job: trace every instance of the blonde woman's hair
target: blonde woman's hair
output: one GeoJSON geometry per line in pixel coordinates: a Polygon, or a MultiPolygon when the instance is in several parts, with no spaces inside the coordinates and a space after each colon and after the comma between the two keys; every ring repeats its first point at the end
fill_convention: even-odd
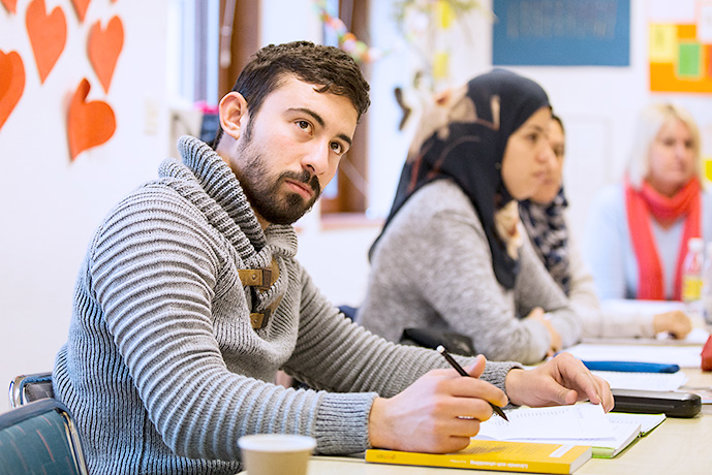
{"type": "Polygon", "coordinates": [[[640,114],[637,125],[632,148],[627,168],[628,177],[632,186],[638,190],[641,186],[644,179],[648,174],[650,169],[649,155],[650,148],[663,125],[671,119],[678,119],[686,125],[692,137],[695,169],[701,184],[703,183],[703,171],[700,154],[700,137],[698,128],[692,116],[684,109],[669,103],[661,103],[648,105],[640,114]]]}

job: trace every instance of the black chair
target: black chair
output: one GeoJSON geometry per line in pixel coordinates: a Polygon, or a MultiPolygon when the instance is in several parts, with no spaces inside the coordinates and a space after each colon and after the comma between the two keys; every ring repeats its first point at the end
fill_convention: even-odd
{"type": "Polygon", "coordinates": [[[459,333],[430,328],[407,328],[403,330],[399,343],[409,345],[421,346],[435,350],[438,346],[442,345],[448,352],[465,356],[476,356],[477,354],[470,338],[459,333]]]}
{"type": "MultiPolygon", "coordinates": [[[[477,355],[471,339],[467,336],[456,332],[442,330],[431,328],[405,328],[398,343],[406,345],[420,346],[432,349],[436,349],[439,345],[443,345],[448,352],[465,356],[475,356],[477,355]]],[[[355,322],[359,308],[347,305],[341,305],[337,307],[343,315],[355,322]]]]}
{"type": "Polygon", "coordinates": [[[18,376],[10,383],[9,394],[10,406],[13,408],[21,406],[29,402],[47,398],[53,398],[52,373],[34,373],[36,374],[22,375],[18,376]]]}
{"type": "Polygon", "coordinates": [[[82,449],[81,440],[68,409],[54,399],[43,399],[38,401],[28,403],[0,415],[0,475],[37,474],[83,475],[88,473],[82,449]]]}

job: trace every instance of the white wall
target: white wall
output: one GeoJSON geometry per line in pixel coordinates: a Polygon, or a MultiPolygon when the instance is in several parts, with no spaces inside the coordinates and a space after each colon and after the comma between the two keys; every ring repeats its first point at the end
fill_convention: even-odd
{"type": "MultiPolygon", "coordinates": [[[[124,194],[156,174],[157,164],[165,155],[167,124],[165,117],[166,0],[146,2],[92,2],[81,25],[69,0],[46,0],[47,10],[60,4],[67,20],[67,44],[55,67],[41,86],[25,27],[25,11],[29,0],[18,0],[16,16],[0,7],[0,47],[6,54],[13,49],[21,54],[26,72],[25,91],[18,104],[0,131],[0,155],[2,162],[0,177],[0,334],[0,388],[5,387],[14,375],[51,370],[56,352],[66,339],[71,312],[74,281],[92,233],[105,214],[124,194]],[[116,134],[107,143],[82,153],[70,164],[67,145],[65,119],[68,101],[83,76],[93,85],[87,100],[104,100],[114,108],[117,126],[116,134]],[[90,26],[101,18],[103,26],[115,13],[122,19],[125,38],[109,92],[105,94],[94,74],[86,55],[86,40],[90,26]]],[[[8,407],[7,397],[0,393],[0,412],[8,407]]]]}

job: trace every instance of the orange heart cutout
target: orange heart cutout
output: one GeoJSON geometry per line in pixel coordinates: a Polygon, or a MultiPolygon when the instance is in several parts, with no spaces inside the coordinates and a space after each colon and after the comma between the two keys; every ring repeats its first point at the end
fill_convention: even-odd
{"type": "Polygon", "coordinates": [[[23,94],[25,83],[25,72],[22,59],[17,52],[13,51],[6,54],[0,49],[0,130],[23,94]]]}
{"type": "Polygon", "coordinates": [[[89,82],[85,77],[80,83],[69,104],[67,129],[70,157],[72,161],[82,152],[88,149],[105,143],[112,137],[116,129],[116,121],[114,112],[110,105],[102,101],[85,102],[91,87],[89,82]]]}
{"type": "Polygon", "coordinates": [[[26,26],[40,77],[41,84],[43,83],[54,66],[65,47],[67,36],[67,28],[65,15],[59,6],[55,7],[49,15],[47,15],[44,0],[34,0],[27,6],[26,17],[26,26]]]}
{"type": "Polygon", "coordinates": [[[124,32],[122,22],[118,16],[114,16],[110,20],[107,25],[106,29],[102,30],[99,20],[93,24],[89,33],[88,44],[88,54],[90,61],[105,92],[108,93],[117,61],[123,46],[124,36],[124,32]]]}
{"type": "Polygon", "coordinates": [[[15,14],[16,12],[16,8],[17,0],[1,0],[3,4],[8,11],[9,12],[15,14]]]}
{"type": "Polygon", "coordinates": [[[83,22],[90,2],[92,0],[72,0],[75,10],[79,18],[80,22],[83,22]]]}

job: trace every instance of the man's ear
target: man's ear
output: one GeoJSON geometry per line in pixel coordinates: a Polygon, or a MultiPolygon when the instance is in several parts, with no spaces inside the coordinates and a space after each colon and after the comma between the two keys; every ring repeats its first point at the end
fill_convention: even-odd
{"type": "Polygon", "coordinates": [[[437,105],[442,106],[446,105],[450,100],[452,97],[452,89],[448,88],[448,89],[442,91],[434,95],[434,101],[437,105]]]}
{"type": "Polygon", "coordinates": [[[224,133],[229,135],[236,140],[240,138],[241,130],[246,120],[247,112],[247,103],[244,97],[238,92],[233,91],[223,96],[219,104],[219,116],[220,124],[224,133]]]}

